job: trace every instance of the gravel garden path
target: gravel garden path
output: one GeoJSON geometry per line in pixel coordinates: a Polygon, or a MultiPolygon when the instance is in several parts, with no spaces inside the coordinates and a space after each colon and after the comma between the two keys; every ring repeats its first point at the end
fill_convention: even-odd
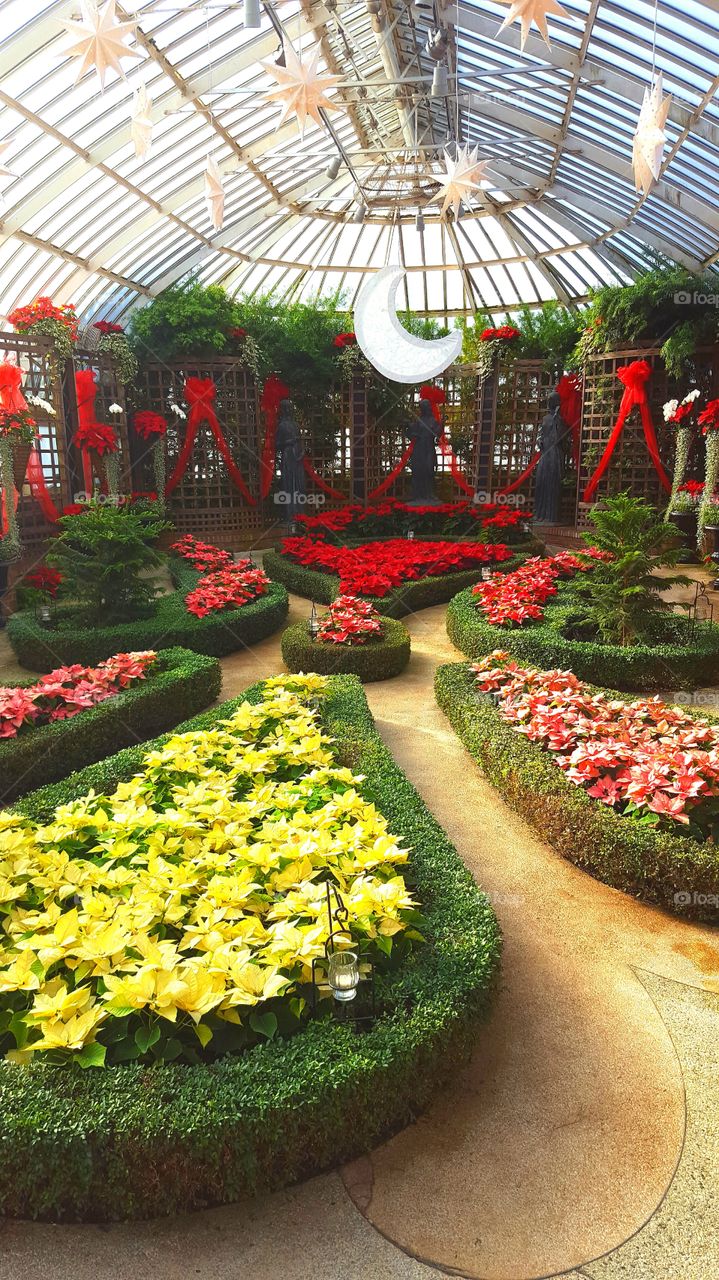
{"type": "MultiPolygon", "coordinates": [[[[505,805],[458,742],[434,701],[432,682],[436,663],[459,659],[445,635],[443,606],[408,619],[414,653],[403,677],[366,687],[379,731],[494,903],[506,940],[499,1001],[471,1062],[417,1123],[350,1167],[247,1206],[221,1208],[181,1219],[113,1226],[53,1226],[6,1221],[0,1225],[0,1275],[5,1280],[130,1280],[145,1274],[156,1280],[245,1280],[427,1280],[447,1273],[482,1280],[517,1280],[564,1275],[570,1280],[714,1280],[718,1273],[716,1127],[719,1116],[719,931],[682,922],[607,888],[557,856],[505,805]]],[[[278,635],[224,661],[224,696],[233,696],[256,679],[282,670],[278,635]]],[[[0,679],[18,678],[4,637],[0,635],[0,679]]],[[[289,620],[307,616],[307,602],[294,599],[289,620]]]]}

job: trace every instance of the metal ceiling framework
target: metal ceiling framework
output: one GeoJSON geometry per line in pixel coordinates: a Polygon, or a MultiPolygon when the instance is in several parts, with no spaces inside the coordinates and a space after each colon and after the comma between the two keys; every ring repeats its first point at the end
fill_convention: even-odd
{"type": "Polygon", "coordinates": [[[0,312],[44,294],[75,303],[84,318],[120,319],[190,271],[235,293],[276,291],[279,297],[298,297],[341,291],[351,305],[366,272],[395,259],[407,267],[405,303],[419,312],[456,316],[483,307],[499,312],[554,297],[565,303],[581,300],[598,283],[629,279],[660,254],[699,268],[719,265],[719,0],[636,0],[564,0],[567,18],[550,17],[551,50],[534,35],[520,53],[518,25],[499,33],[507,5],[489,0],[275,0],[265,5],[260,30],[244,29],[242,3],[190,0],[117,0],[118,19],[137,21],[136,57],[125,61],[126,82],[111,74],[104,94],[93,71],[75,85],[75,63],[66,57],[62,20],[77,15],[78,0],[1,0],[0,141],[12,142],[2,160],[17,176],[0,179],[0,312]],[[330,129],[309,125],[302,140],[293,122],[277,128],[278,108],[263,96],[272,83],[259,62],[279,55],[279,28],[302,54],[319,47],[323,67],[340,78],[330,129]],[[661,178],[648,195],[636,195],[631,168],[632,138],[642,97],[651,76],[654,16],[657,32],[656,65],[672,98],[661,178]],[[491,180],[476,207],[455,221],[441,221],[436,198],[442,149],[458,142],[478,146],[491,180]],[[130,138],[131,94],[143,83],[153,103],[154,137],[149,158],[136,160],[130,138]],[[225,224],[214,233],[202,197],[207,154],[216,158],[225,180],[225,224]],[[445,39],[449,94],[433,97],[428,36],[438,30],[445,39]],[[326,177],[327,164],[340,153],[343,161],[335,179],[326,177]],[[363,222],[354,221],[358,203],[366,210],[363,222]]]}

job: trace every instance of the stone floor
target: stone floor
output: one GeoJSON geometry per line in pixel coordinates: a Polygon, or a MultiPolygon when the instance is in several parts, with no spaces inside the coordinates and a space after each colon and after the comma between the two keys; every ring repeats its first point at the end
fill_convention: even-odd
{"type": "MultiPolygon", "coordinates": [[[[719,931],[682,922],[602,885],[554,854],[502,801],[459,744],[433,701],[432,678],[436,662],[458,658],[444,632],[443,607],[410,618],[414,654],[403,677],[366,687],[379,731],[494,903],[505,937],[503,980],[493,1017],[482,1033],[473,1059],[419,1121],[362,1161],[272,1197],[176,1219],[114,1226],[54,1226],[6,1221],[0,1228],[1,1280],[128,1280],[144,1274],[156,1280],[225,1280],[417,1280],[449,1274],[484,1280],[522,1280],[563,1275],[570,1280],[714,1280],[719,1273],[716,1134],[719,1106],[719,931]]],[[[225,697],[238,692],[259,677],[282,669],[277,636],[223,661],[225,697]]],[[[0,636],[0,679],[18,676],[0,636]]],[[[308,602],[294,599],[291,617],[307,616],[308,602]]]]}

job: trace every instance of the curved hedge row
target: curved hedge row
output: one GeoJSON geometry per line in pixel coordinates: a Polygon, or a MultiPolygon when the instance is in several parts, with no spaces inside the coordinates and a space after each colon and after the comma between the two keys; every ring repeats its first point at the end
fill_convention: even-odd
{"type": "MultiPolygon", "coordinates": [[[[480,580],[482,565],[450,574],[425,577],[407,582],[383,597],[364,596],[378,612],[387,617],[400,618],[426,607],[446,603],[458,592],[480,580]]],[[[330,604],[340,593],[339,577],[300,565],[278,551],[271,550],[264,553],[263,569],[275,581],[283,583],[289,591],[322,604],[330,604]]],[[[524,558],[524,555],[513,557],[499,565],[492,565],[493,569],[505,572],[515,569],[524,558]]]]}
{"type": "Polygon", "coordinates": [[[574,611],[567,586],[559,586],[558,602],[545,605],[543,621],[512,627],[493,626],[476,606],[470,589],[463,591],[452,600],[447,611],[447,632],[454,645],[469,658],[476,659],[496,649],[508,650],[518,660],[543,669],[571,669],[578,679],[624,691],[649,691],[688,688],[714,683],[719,674],[719,625],[699,624],[691,638],[689,620],[678,614],[660,614],[657,620],[657,644],[624,647],[566,639],[561,633],[574,611]]]}
{"type": "Polygon", "coordinates": [[[500,715],[491,697],[476,695],[473,678],[464,663],[439,666],[435,679],[436,699],[459,737],[486,775],[513,808],[523,816],[558,853],[607,884],[683,916],[719,922],[719,854],[717,847],[657,829],[619,814],[570,782],[545,749],[515,731],[500,715]]]}
{"type": "MultiPolygon", "coordinates": [[[[423,910],[425,944],[416,948],[402,968],[381,984],[385,1011],[364,1034],[337,1020],[318,1020],[288,1041],[273,1040],[238,1057],[203,1066],[165,1064],[149,1068],[132,1065],[101,1070],[59,1069],[38,1063],[22,1069],[0,1062],[0,1214],[30,1217],[107,1220],[183,1212],[280,1187],[360,1154],[411,1120],[427,1104],[438,1083],[466,1057],[494,990],[500,954],[500,931],[491,906],[377,734],[359,681],[345,676],[331,677],[322,715],[339,761],[367,777],[361,789],[384,812],[394,833],[413,849],[408,873],[423,910]]],[[[42,820],[59,804],[95,788],[102,791],[134,773],[146,747],[127,750],[22,800],[15,808],[42,820]]],[[[210,727],[240,703],[241,698],[202,715],[182,728],[210,727]]]]}
{"type": "Polygon", "coordinates": [[[282,654],[286,667],[293,672],[317,672],[323,674],[349,674],[358,676],[363,682],[379,681],[399,675],[405,669],[410,657],[410,635],[403,623],[392,618],[383,618],[382,636],[357,645],[338,644],[313,640],[309,636],[306,623],[295,624],[284,630],[281,641],[282,654]]]}
{"type": "Polygon", "coordinates": [[[219,695],[222,677],[220,663],[215,659],[179,647],[160,651],[153,671],[146,679],[71,718],[28,729],[16,737],[0,741],[0,803],[7,804],[14,798],[34,788],[62,778],[107,755],[108,743],[116,750],[150,737],[210,705],[219,695]]]}
{"type": "Polygon", "coordinates": [[[220,657],[261,640],[275,632],[286,618],[289,606],[286,589],[276,583],[270,583],[265,594],[238,609],[214,612],[201,619],[187,612],[184,598],[202,576],[184,560],[170,558],[170,568],[177,590],[160,597],[151,617],[103,628],[75,625],[58,609],[58,625],[51,630],[42,628],[30,612],[15,613],[8,621],[7,632],[11,645],[21,665],[33,671],[47,671],[62,663],[75,662],[92,665],[118,652],[154,648],[181,647],[212,656],[220,657]]]}

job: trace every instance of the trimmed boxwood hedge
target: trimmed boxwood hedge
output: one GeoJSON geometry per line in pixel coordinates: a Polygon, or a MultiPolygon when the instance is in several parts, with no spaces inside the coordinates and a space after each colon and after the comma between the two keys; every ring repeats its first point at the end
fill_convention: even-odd
{"type": "Polygon", "coordinates": [[[92,665],[118,652],[147,649],[161,649],[180,646],[195,652],[220,657],[252,644],[274,633],[282,624],[289,610],[287,591],[279,583],[271,582],[264,595],[238,609],[213,612],[201,619],[187,612],[184,598],[194,587],[201,576],[184,560],[172,557],[169,562],[171,574],[177,589],[159,598],[152,617],[106,627],[77,626],[66,610],[58,609],[58,624],[51,630],[41,628],[30,611],[15,613],[8,621],[7,634],[20,665],[35,671],[47,671],[62,663],[75,662],[92,665]]]}
{"type": "Polygon", "coordinates": [[[471,590],[464,590],[453,599],[448,607],[446,623],[448,636],[460,651],[474,660],[498,648],[508,650],[517,659],[543,669],[570,669],[582,680],[626,691],[649,691],[690,688],[714,682],[719,674],[719,625],[700,623],[690,643],[690,621],[679,614],[659,613],[655,621],[656,643],[624,647],[566,639],[562,632],[575,610],[571,600],[571,585],[559,586],[556,603],[545,604],[543,620],[514,627],[493,626],[475,606],[471,590]]]}
{"type": "Polygon", "coordinates": [[[403,623],[392,618],[383,618],[381,637],[358,645],[339,644],[315,641],[309,637],[306,621],[292,625],[283,632],[281,642],[282,654],[286,667],[293,672],[318,672],[324,674],[353,674],[364,682],[379,681],[399,675],[405,669],[410,657],[410,635],[403,623]]]}
{"type": "MultiPolygon", "coordinates": [[[[424,608],[445,603],[461,590],[480,580],[482,565],[450,574],[430,576],[406,582],[383,597],[364,596],[383,616],[400,618],[424,608]]],[[[322,604],[330,604],[340,593],[340,582],[337,576],[300,565],[278,551],[268,550],[263,556],[263,569],[273,580],[283,583],[289,591],[322,604]]],[[[524,558],[523,554],[493,567],[507,572],[518,567],[524,558]]]]}
{"type": "MultiPolygon", "coordinates": [[[[491,1002],[499,967],[500,933],[494,912],[447,838],[376,733],[360,683],[352,676],[331,677],[322,715],[339,761],[366,776],[362,792],[383,811],[393,832],[412,848],[411,882],[423,909],[425,943],[417,947],[399,970],[381,983],[385,1012],[363,1033],[335,1019],[318,1020],[288,1041],[275,1040],[210,1065],[125,1066],[103,1069],[60,1069],[39,1063],[23,1068],[0,1062],[0,1214],[43,1218],[109,1220],[184,1212],[281,1187],[356,1156],[415,1118],[445,1076],[464,1061],[491,1002]]],[[[23,799],[14,808],[44,821],[56,806],[92,788],[102,791],[133,775],[147,747],[126,750],[23,799]]],[[[182,728],[209,728],[241,702],[241,698],[198,716],[182,728]]],[[[242,697],[258,699],[260,685],[242,697]]]]}
{"type": "Polygon", "coordinates": [[[613,887],[686,917],[719,922],[719,853],[717,847],[657,829],[629,817],[623,817],[570,782],[545,749],[520,734],[502,719],[491,697],[476,694],[472,676],[465,664],[451,664],[438,667],[434,683],[437,700],[459,737],[493,785],[559,854],[613,887]]]}
{"type": "Polygon", "coordinates": [[[70,719],[58,721],[23,731],[18,737],[0,740],[0,803],[8,804],[12,799],[32,789],[62,778],[107,755],[109,743],[113,750],[144,740],[210,705],[219,695],[222,677],[220,664],[216,659],[179,648],[162,650],[152,671],[146,679],[70,719]]]}

